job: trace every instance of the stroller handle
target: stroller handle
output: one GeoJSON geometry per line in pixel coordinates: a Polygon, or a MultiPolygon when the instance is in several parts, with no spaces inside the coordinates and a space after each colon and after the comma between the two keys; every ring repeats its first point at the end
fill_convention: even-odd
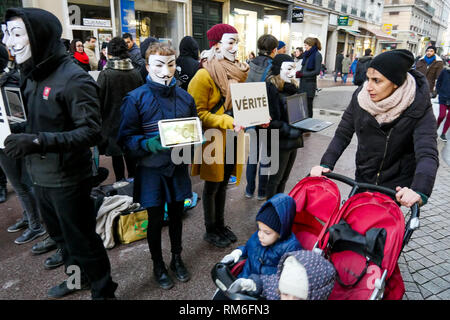
{"type": "MultiPolygon", "coordinates": [[[[359,189],[366,189],[379,192],[393,197],[395,200],[396,191],[388,188],[376,185],[358,182],[352,179],[342,175],[330,172],[331,173],[323,173],[323,177],[324,176],[331,179],[340,181],[352,187],[352,190],[349,197],[353,196],[357,191],[359,189]]],[[[409,220],[407,224],[407,228],[405,233],[403,245],[404,246],[408,243],[413,231],[419,227],[419,219],[420,213],[419,204],[415,203],[411,208],[411,215],[409,220]]]]}

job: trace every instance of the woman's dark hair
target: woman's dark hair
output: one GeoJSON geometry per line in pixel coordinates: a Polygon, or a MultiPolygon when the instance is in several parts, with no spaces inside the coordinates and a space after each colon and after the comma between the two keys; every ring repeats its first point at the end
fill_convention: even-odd
{"type": "Polygon", "coordinates": [[[260,36],[257,42],[257,47],[259,51],[259,54],[264,55],[270,55],[274,49],[278,47],[278,42],[277,38],[272,35],[268,34],[267,34],[260,36]]]}
{"type": "Polygon", "coordinates": [[[315,46],[319,49],[317,50],[322,50],[322,48],[319,38],[309,37],[305,39],[304,42],[305,43],[312,47],[315,46]]]}
{"type": "MultiPolygon", "coordinates": [[[[78,39],[73,39],[70,44],[70,53],[73,54],[77,51],[76,48],[76,43],[79,42],[83,43],[82,40],[78,39]]],[[[84,47],[83,50],[84,52],[84,47]]]]}
{"type": "Polygon", "coordinates": [[[109,42],[107,46],[107,54],[120,59],[124,59],[129,58],[128,48],[123,38],[119,37],[115,37],[110,41],[109,42]]]}

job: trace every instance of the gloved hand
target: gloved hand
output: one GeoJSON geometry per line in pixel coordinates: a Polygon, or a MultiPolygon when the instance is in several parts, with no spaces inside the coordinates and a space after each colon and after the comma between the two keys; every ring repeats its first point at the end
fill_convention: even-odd
{"type": "Polygon", "coordinates": [[[253,280],[249,279],[241,278],[236,280],[232,283],[228,289],[228,292],[232,293],[247,292],[255,292],[257,288],[256,284],[253,280]]]}
{"type": "Polygon", "coordinates": [[[160,136],[158,135],[154,137],[148,139],[142,140],[141,145],[143,148],[145,150],[155,154],[167,149],[169,148],[166,148],[161,145],[160,136]]]}
{"type": "Polygon", "coordinates": [[[12,158],[17,159],[22,158],[27,155],[35,153],[39,153],[42,149],[42,147],[36,134],[31,134],[21,133],[19,134],[11,134],[6,138],[4,143],[5,147],[4,151],[6,155],[12,158]]]}
{"type": "Polygon", "coordinates": [[[229,254],[224,257],[221,261],[221,263],[227,264],[232,262],[235,263],[238,261],[242,254],[242,251],[239,249],[235,249],[229,254]]]}
{"type": "Polygon", "coordinates": [[[303,77],[303,73],[301,71],[297,71],[296,74],[296,78],[302,78],[303,77]]]}

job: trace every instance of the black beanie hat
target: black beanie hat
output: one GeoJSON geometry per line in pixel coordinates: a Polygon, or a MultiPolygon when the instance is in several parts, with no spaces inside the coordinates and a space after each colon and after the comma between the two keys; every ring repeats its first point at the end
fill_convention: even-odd
{"type": "Polygon", "coordinates": [[[274,75],[279,75],[280,73],[281,66],[283,62],[294,62],[294,60],[290,55],[284,54],[277,54],[273,59],[271,73],[274,75]]]}
{"type": "Polygon", "coordinates": [[[430,50],[428,49],[433,49],[435,53],[437,52],[437,48],[435,46],[431,45],[427,47],[426,51],[430,50]]]}
{"type": "Polygon", "coordinates": [[[407,73],[411,68],[414,62],[414,58],[413,54],[409,51],[404,49],[395,49],[397,50],[387,51],[376,56],[370,63],[369,68],[374,68],[382,74],[388,79],[395,84],[399,86],[403,84],[407,77],[407,73]]]}
{"type": "Polygon", "coordinates": [[[265,224],[273,230],[280,234],[281,230],[281,223],[278,214],[273,206],[271,204],[269,205],[268,205],[258,213],[256,217],[256,221],[259,221],[265,224]]]}

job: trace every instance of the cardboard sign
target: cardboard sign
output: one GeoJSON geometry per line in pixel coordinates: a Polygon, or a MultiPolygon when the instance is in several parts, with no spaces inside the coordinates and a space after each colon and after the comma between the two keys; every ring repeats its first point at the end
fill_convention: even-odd
{"type": "Polygon", "coordinates": [[[252,83],[235,83],[230,85],[233,109],[233,114],[236,126],[249,127],[268,123],[270,122],[269,105],[267,94],[266,86],[265,82],[254,82],[252,83]]]}
{"type": "Polygon", "coordinates": [[[4,142],[7,137],[11,134],[10,128],[7,116],[6,108],[5,107],[3,94],[1,90],[0,91],[0,148],[2,149],[6,148],[4,146],[4,142]]]}

